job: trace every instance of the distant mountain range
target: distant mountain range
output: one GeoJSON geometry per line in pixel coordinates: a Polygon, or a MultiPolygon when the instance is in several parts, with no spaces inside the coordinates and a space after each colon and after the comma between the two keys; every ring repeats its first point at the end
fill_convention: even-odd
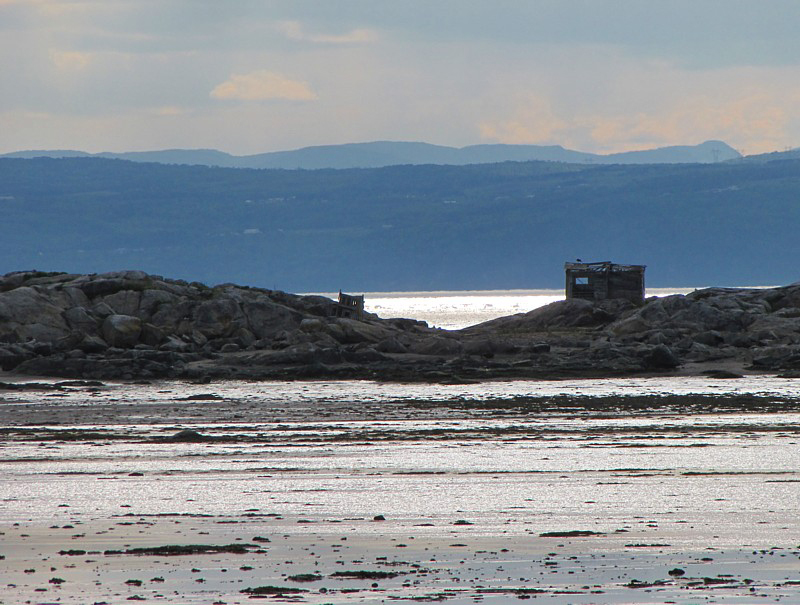
{"type": "Polygon", "coordinates": [[[654,164],[715,163],[742,158],[737,151],[722,141],[709,141],[693,146],[676,146],[604,155],[575,151],[558,146],[487,144],[457,148],[417,142],[395,142],[381,141],[375,142],[307,147],[295,150],[237,156],[215,150],[188,150],[176,149],[155,151],[89,154],[85,152],[69,150],[44,150],[22,151],[5,154],[0,157],[24,158],[47,157],[58,158],[89,157],[169,164],[196,165],[235,168],[278,169],[373,168],[397,165],[463,165],[493,163],[509,161],[543,161],[588,164],[654,164]]]}

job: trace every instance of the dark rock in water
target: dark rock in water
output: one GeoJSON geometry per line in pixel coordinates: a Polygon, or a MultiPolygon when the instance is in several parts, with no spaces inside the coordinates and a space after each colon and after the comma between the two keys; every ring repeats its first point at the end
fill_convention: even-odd
{"type": "Polygon", "coordinates": [[[249,587],[239,591],[242,593],[256,596],[257,595],[269,595],[273,596],[294,595],[301,593],[308,592],[308,591],[302,589],[291,587],[285,587],[266,585],[268,586],[261,586],[253,588],[249,587]]]}
{"type": "Polygon", "coordinates": [[[196,443],[205,442],[210,440],[213,438],[203,435],[197,431],[185,429],[180,431],[174,435],[168,438],[169,441],[187,443],[196,443]]]}
{"type": "Polygon", "coordinates": [[[539,533],[540,537],[564,538],[577,537],[583,537],[600,536],[605,535],[604,533],[587,530],[571,530],[569,531],[554,531],[539,533]]]}
{"type": "Polygon", "coordinates": [[[195,394],[180,398],[177,399],[180,401],[220,401],[225,399],[217,394],[209,393],[202,393],[200,394],[195,394]]]}
{"type": "MultiPolygon", "coordinates": [[[[287,576],[287,580],[297,582],[313,582],[318,581],[323,579],[323,576],[319,574],[309,573],[303,574],[298,574],[287,576]]],[[[321,592],[325,589],[323,589],[319,592],[321,592]]]]}
{"type": "Polygon", "coordinates": [[[679,577],[684,576],[686,572],[683,569],[679,568],[674,568],[670,570],[669,569],[668,574],[673,577],[679,577]]]}
{"type": "Polygon", "coordinates": [[[214,545],[195,544],[185,545],[168,545],[152,547],[144,547],[132,548],[121,551],[104,551],[104,554],[109,555],[164,556],[179,556],[203,554],[245,554],[256,545],[239,543],[240,544],[214,545]]]}
{"type": "Polygon", "coordinates": [[[91,380],[71,380],[69,381],[64,381],[58,382],[53,386],[60,387],[102,387],[106,386],[103,382],[91,380]]]}

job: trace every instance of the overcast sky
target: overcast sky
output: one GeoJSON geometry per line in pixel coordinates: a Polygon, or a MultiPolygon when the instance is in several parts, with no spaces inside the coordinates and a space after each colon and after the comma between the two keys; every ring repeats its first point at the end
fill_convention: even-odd
{"type": "Polygon", "coordinates": [[[94,152],[181,148],[215,148],[239,155],[314,145],[379,140],[423,141],[454,146],[482,143],[559,144],[572,149],[604,153],[721,139],[747,154],[800,147],[800,0],[59,0],[0,0],[0,152],[28,149],[77,149],[94,152]]]}

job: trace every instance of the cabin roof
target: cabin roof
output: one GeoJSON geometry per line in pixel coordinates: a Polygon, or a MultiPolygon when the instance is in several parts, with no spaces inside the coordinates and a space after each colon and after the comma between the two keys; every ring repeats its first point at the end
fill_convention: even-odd
{"type": "Polygon", "coordinates": [[[619,272],[644,272],[646,265],[630,265],[613,263],[610,261],[588,263],[580,262],[569,262],[565,263],[565,270],[568,272],[582,271],[589,272],[600,272],[604,271],[619,272]]]}

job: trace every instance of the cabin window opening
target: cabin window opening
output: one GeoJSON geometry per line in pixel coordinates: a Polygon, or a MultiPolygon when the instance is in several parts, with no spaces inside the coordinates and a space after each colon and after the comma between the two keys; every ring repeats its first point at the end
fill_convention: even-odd
{"type": "Polygon", "coordinates": [[[589,285],[589,278],[587,277],[576,277],[575,280],[575,285],[589,285]]]}

